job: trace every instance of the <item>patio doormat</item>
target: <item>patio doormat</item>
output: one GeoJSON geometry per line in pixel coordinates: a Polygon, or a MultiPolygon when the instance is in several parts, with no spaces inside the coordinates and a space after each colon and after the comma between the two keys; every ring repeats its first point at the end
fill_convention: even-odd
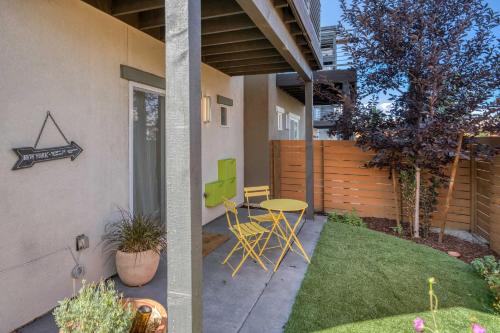
{"type": "Polygon", "coordinates": [[[230,236],[225,234],[203,232],[203,256],[205,257],[216,249],[230,239],[230,236]]]}

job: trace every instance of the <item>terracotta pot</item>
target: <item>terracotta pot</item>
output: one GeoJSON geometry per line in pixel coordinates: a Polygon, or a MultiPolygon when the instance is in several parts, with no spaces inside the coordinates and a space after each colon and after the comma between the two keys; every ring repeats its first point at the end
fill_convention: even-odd
{"type": "Polygon", "coordinates": [[[150,299],[134,298],[129,298],[125,300],[125,304],[132,304],[133,309],[136,310],[142,305],[146,305],[157,311],[161,316],[161,321],[158,327],[153,333],[166,333],[168,324],[167,323],[167,312],[163,306],[159,303],[155,301],[150,299]]]}
{"type": "Polygon", "coordinates": [[[127,253],[118,250],[116,254],[116,266],[118,275],[123,283],[129,286],[141,286],[146,284],[152,280],[159,266],[160,256],[157,252],[151,250],[135,253],[127,253]]]}

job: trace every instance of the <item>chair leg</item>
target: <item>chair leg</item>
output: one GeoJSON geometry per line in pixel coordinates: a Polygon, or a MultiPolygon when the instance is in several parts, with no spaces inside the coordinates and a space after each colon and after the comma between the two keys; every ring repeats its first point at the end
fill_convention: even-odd
{"type": "MultiPolygon", "coordinates": [[[[260,258],[261,253],[258,255],[257,254],[254,250],[255,245],[251,250],[252,256],[266,272],[267,270],[267,268],[260,258]]],[[[256,240],[256,244],[258,244],[261,239],[264,235],[265,234],[260,234],[256,240]]]]}
{"type": "Polygon", "coordinates": [[[226,264],[227,262],[228,261],[235,251],[239,249],[239,245],[241,244],[241,241],[238,241],[237,243],[226,257],[222,263],[222,264],[226,264]]]}
{"type": "Polygon", "coordinates": [[[262,233],[257,239],[257,240],[252,243],[249,243],[247,239],[243,238],[241,241],[244,251],[245,252],[243,257],[235,269],[232,274],[233,278],[240,269],[249,256],[252,256],[261,266],[267,272],[267,268],[257,255],[254,250],[255,247],[258,241],[262,237],[262,233]]]}

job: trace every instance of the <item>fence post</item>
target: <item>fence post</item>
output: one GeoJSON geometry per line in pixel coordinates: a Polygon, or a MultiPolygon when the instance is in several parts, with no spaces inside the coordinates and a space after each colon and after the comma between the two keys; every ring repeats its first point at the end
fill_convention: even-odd
{"type": "Polygon", "coordinates": [[[472,233],[476,233],[476,228],[477,220],[476,222],[477,208],[477,187],[476,166],[475,145],[470,143],[470,230],[472,233]]]}
{"type": "Polygon", "coordinates": [[[321,139],[320,143],[321,151],[320,159],[321,163],[321,211],[325,213],[325,180],[324,153],[324,145],[325,141],[321,139]]]}
{"type": "Polygon", "coordinates": [[[280,159],[281,153],[281,148],[280,141],[274,140],[272,143],[272,170],[273,194],[273,198],[280,198],[281,196],[281,157],[280,159]]]}

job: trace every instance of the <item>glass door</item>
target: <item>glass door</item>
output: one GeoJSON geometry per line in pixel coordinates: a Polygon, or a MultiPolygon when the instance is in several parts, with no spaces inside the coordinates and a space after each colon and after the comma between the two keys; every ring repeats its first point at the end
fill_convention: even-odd
{"type": "Polygon", "coordinates": [[[130,178],[131,188],[131,200],[130,205],[132,213],[149,215],[164,221],[164,213],[162,208],[164,201],[164,141],[164,131],[165,99],[162,91],[136,84],[131,84],[130,94],[131,98],[131,111],[130,128],[131,172],[130,178]]]}

